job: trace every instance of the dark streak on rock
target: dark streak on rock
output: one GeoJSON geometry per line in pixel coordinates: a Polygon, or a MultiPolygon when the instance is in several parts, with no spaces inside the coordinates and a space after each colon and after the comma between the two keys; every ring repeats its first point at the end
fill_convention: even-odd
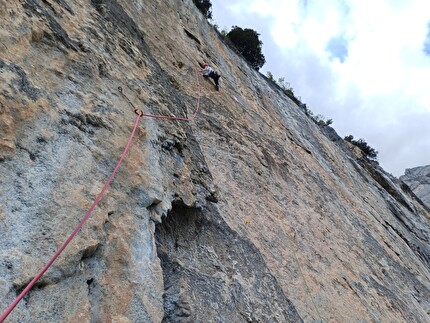
{"type": "Polygon", "coordinates": [[[80,130],[91,135],[95,134],[94,133],[94,128],[104,128],[110,130],[111,126],[104,121],[104,119],[98,116],[90,114],[79,112],[73,113],[65,110],[61,113],[63,116],[61,122],[64,124],[70,124],[76,127],[80,130]]]}
{"type": "Polygon", "coordinates": [[[127,36],[137,41],[137,47],[143,52],[149,52],[149,49],[143,38],[142,33],[137,25],[133,20],[124,10],[119,3],[115,0],[91,0],[91,3],[103,18],[112,23],[112,25],[123,32],[127,36]]]}
{"type": "Polygon", "coordinates": [[[72,9],[65,0],[53,0],[61,6],[65,8],[71,15],[75,15],[74,11],[72,9]]]}
{"type": "Polygon", "coordinates": [[[199,39],[186,29],[184,27],[184,30],[187,36],[192,39],[200,45],[201,45],[201,41],[200,43],[199,39]]]}
{"type": "Polygon", "coordinates": [[[16,85],[21,92],[25,93],[27,97],[33,101],[37,100],[40,94],[40,91],[32,85],[30,81],[29,81],[25,72],[21,67],[13,63],[10,65],[6,65],[6,64],[2,62],[3,63],[2,68],[6,68],[10,71],[16,74],[19,77],[11,82],[16,85]]]}
{"type": "Polygon", "coordinates": [[[51,30],[53,33],[55,38],[62,44],[67,48],[75,51],[79,51],[74,41],[71,40],[68,35],[65,31],[52,15],[46,10],[35,0],[26,0],[23,4],[23,8],[33,13],[34,15],[45,18],[47,20],[51,30]]]}
{"type": "Polygon", "coordinates": [[[392,228],[393,230],[409,247],[423,262],[430,269],[430,250],[428,246],[428,236],[426,232],[423,232],[417,228],[412,228],[406,221],[405,213],[404,215],[393,203],[388,203],[388,206],[393,215],[400,225],[399,229],[387,222],[385,222],[388,226],[392,228]],[[401,233],[403,230],[414,233],[410,239],[406,238],[406,234],[401,233]]]}

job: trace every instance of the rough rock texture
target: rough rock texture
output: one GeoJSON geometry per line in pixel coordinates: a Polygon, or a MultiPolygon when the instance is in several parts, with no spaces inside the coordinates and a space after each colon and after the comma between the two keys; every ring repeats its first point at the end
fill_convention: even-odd
{"type": "Polygon", "coordinates": [[[408,185],[411,189],[422,201],[430,209],[430,165],[425,166],[417,167],[405,170],[405,174],[399,178],[408,185]]]}
{"type": "Polygon", "coordinates": [[[8,322],[314,322],[430,322],[430,212],[405,185],[362,156],[361,152],[339,138],[331,128],[319,128],[284,94],[230,50],[189,0],[89,0],[25,0],[0,2],[0,312],[5,309],[58,248],[85,213],[111,173],[127,141],[136,115],[118,89],[119,85],[134,104],[149,113],[182,116],[191,115],[196,105],[198,89],[191,67],[205,60],[222,73],[220,93],[215,91],[211,81],[202,80],[202,96],[199,116],[193,122],[165,121],[145,118],[141,121],[131,149],[110,188],[81,232],[8,318],[8,322]]]}

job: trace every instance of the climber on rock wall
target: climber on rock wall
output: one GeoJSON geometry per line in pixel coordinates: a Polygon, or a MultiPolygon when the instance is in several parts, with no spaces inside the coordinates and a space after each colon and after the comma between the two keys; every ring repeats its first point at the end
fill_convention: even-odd
{"type": "Polygon", "coordinates": [[[205,77],[209,77],[213,79],[215,83],[216,90],[219,91],[219,79],[221,76],[212,69],[208,64],[204,63],[200,63],[201,68],[203,68],[203,76],[205,77]]]}

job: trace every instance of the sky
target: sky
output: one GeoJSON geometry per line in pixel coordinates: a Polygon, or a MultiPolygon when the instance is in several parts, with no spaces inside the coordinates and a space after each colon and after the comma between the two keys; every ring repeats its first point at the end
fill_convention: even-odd
{"type": "Polygon", "coordinates": [[[352,134],[356,140],[361,138],[379,152],[378,161],[386,171],[398,177],[407,169],[430,164],[430,0],[211,0],[213,18],[211,22],[228,31],[235,25],[259,32],[266,63],[259,71],[265,75],[269,70],[276,79],[283,77],[293,89],[295,94],[312,112],[333,120],[332,126],[342,138],[352,134]]]}

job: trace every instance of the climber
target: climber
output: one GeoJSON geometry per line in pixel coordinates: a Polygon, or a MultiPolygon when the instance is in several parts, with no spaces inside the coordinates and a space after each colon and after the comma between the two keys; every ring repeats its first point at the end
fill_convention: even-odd
{"type": "Polygon", "coordinates": [[[201,63],[200,65],[203,70],[203,77],[209,77],[213,79],[215,83],[216,90],[219,91],[219,79],[221,76],[212,69],[209,65],[205,63],[201,63]]]}

